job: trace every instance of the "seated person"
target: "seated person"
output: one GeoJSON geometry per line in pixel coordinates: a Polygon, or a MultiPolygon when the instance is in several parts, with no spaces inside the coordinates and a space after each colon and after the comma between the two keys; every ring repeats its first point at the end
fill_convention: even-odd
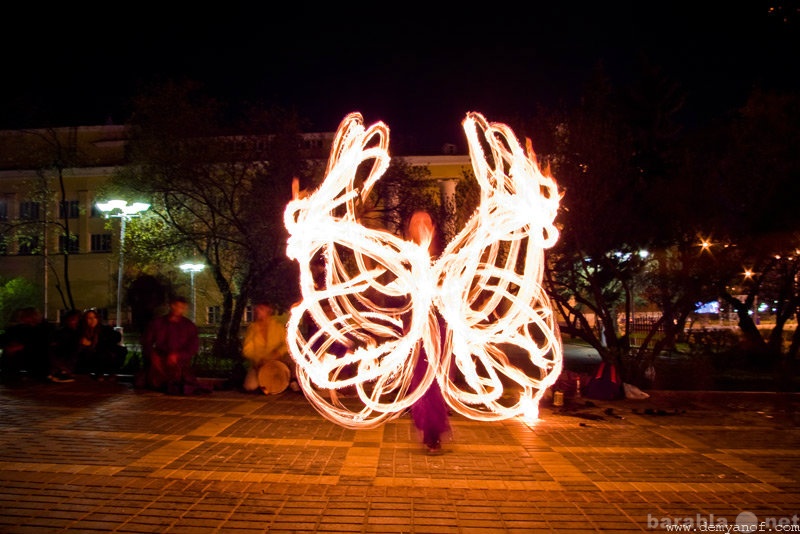
{"type": "Polygon", "coordinates": [[[142,352],[147,364],[147,375],[146,382],[148,387],[174,395],[201,394],[211,393],[211,390],[200,385],[192,369],[192,360],[199,350],[199,337],[198,330],[194,322],[184,316],[188,306],[187,299],[176,296],[170,299],[169,312],[165,315],[155,318],[149,325],[142,338],[142,352]]]}
{"type": "Polygon", "coordinates": [[[78,361],[80,369],[99,381],[107,379],[115,379],[118,371],[121,367],[127,350],[121,343],[121,333],[103,322],[95,309],[89,309],[84,312],[80,322],[79,329],[78,361]]]}
{"type": "Polygon", "coordinates": [[[50,345],[50,360],[51,372],[48,378],[53,382],[74,382],[73,376],[77,369],[81,335],[80,327],[82,314],[79,310],[69,310],[62,316],[60,325],[55,332],[50,345]]]}
{"type": "Polygon", "coordinates": [[[289,384],[295,392],[299,390],[292,371],[294,363],[289,354],[286,339],[285,327],[276,320],[272,305],[265,303],[258,303],[253,306],[253,320],[248,326],[243,343],[242,355],[247,361],[247,373],[244,379],[243,388],[247,391],[255,391],[259,389],[266,394],[283,392],[289,384]]]}

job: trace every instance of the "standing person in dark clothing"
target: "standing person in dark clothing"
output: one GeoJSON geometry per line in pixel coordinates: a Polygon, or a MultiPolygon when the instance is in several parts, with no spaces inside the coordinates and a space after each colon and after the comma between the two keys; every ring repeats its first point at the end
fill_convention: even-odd
{"type": "Polygon", "coordinates": [[[187,300],[182,297],[172,297],[169,303],[169,312],[165,315],[154,319],[149,325],[144,334],[142,348],[143,356],[148,363],[147,387],[175,395],[210,393],[209,390],[200,386],[191,368],[192,360],[199,350],[199,337],[196,325],[184,315],[189,306],[187,300]]]}

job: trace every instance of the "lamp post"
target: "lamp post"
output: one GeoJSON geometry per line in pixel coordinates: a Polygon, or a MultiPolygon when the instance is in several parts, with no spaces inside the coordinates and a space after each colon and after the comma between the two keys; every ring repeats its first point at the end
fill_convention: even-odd
{"type": "Polygon", "coordinates": [[[120,224],[119,264],[118,269],[117,294],[116,323],[116,329],[122,333],[121,308],[121,295],[124,265],[124,249],[126,225],[127,220],[138,215],[150,207],[147,203],[136,202],[130,205],[124,200],[111,200],[104,203],[99,202],[95,205],[104,213],[106,218],[120,218],[120,224]]]}
{"type": "Polygon", "coordinates": [[[202,271],[205,267],[204,264],[195,263],[191,263],[187,262],[178,267],[184,272],[188,272],[190,275],[191,284],[192,304],[192,321],[196,323],[196,305],[195,284],[194,282],[195,274],[202,271]]]}

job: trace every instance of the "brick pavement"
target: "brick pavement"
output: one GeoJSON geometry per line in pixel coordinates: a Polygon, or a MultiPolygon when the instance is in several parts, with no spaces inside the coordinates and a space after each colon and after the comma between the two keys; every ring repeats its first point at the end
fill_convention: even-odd
{"type": "Polygon", "coordinates": [[[654,392],[649,400],[607,402],[574,400],[562,408],[542,405],[542,419],[530,427],[520,420],[486,423],[453,416],[454,435],[444,454],[433,456],[424,453],[406,416],[372,430],[357,431],[341,428],[318,415],[301,394],[289,392],[277,397],[218,391],[206,397],[173,397],[133,389],[127,384],[94,383],[86,379],[70,384],[0,385],[0,533],[97,532],[212,533],[339,532],[469,533],[510,532],[662,532],[667,521],[750,524],[745,519],[794,521],[800,512],[800,424],[797,395],[685,393],[654,392]]]}

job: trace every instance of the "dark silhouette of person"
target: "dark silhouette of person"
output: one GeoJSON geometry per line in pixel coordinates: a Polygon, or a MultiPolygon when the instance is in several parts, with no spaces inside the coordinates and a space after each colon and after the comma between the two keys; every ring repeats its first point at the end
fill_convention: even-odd
{"type": "Polygon", "coordinates": [[[82,315],[81,311],[72,309],[62,315],[59,327],[55,330],[50,345],[50,361],[51,371],[48,377],[52,382],[72,382],[77,369],[81,337],[80,326],[82,315]]]}
{"type": "Polygon", "coordinates": [[[163,305],[166,300],[166,292],[164,286],[156,277],[149,275],[141,275],[132,282],[128,290],[128,302],[131,308],[133,325],[140,334],[143,334],[149,324],[156,316],[158,309],[163,305]]]}
{"type": "Polygon", "coordinates": [[[3,335],[2,346],[2,371],[4,376],[19,378],[28,376],[45,381],[50,372],[50,355],[49,346],[54,328],[42,316],[41,312],[34,306],[17,309],[3,335]]]}
{"type": "Polygon", "coordinates": [[[115,379],[118,372],[122,365],[127,350],[121,343],[122,337],[120,332],[109,325],[104,324],[96,309],[89,309],[83,312],[79,326],[79,351],[78,355],[79,369],[90,374],[94,378],[99,381],[115,379]]]}
{"type": "MultiPolygon", "coordinates": [[[[164,285],[154,276],[145,274],[138,277],[131,283],[127,294],[128,302],[131,308],[133,328],[139,333],[141,345],[143,343],[144,335],[149,324],[156,318],[158,310],[166,302],[166,291],[164,285]]],[[[143,357],[139,368],[133,368],[134,376],[134,383],[136,387],[144,388],[147,384],[147,376],[149,372],[149,362],[148,358],[143,357]]]]}

